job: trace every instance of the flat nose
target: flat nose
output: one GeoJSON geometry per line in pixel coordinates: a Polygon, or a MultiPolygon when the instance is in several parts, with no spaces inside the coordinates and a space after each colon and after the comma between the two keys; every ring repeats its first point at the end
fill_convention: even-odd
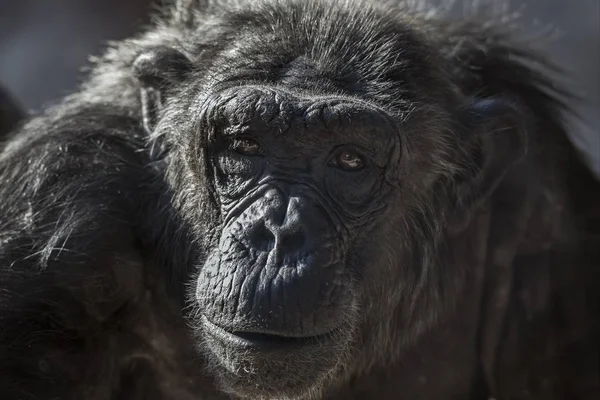
{"type": "Polygon", "coordinates": [[[284,253],[297,252],[301,252],[307,248],[308,228],[302,214],[307,208],[305,200],[299,197],[293,196],[288,197],[278,189],[270,189],[261,200],[259,206],[260,214],[255,221],[254,226],[249,235],[248,239],[252,247],[265,250],[269,250],[276,248],[284,253]]]}

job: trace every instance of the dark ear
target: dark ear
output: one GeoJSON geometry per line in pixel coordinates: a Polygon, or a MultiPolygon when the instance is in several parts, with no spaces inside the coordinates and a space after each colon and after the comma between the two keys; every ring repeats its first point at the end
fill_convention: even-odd
{"type": "Polygon", "coordinates": [[[451,230],[460,230],[468,223],[472,209],[489,197],[500,184],[507,173],[513,166],[524,158],[527,152],[528,144],[528,134],[532,129],[531,115],[524,106],[517,102],[501,98],[479,99],[472,102],[466,114],[465,133],[463,140],[464,145],[465,169],[455,181],[456,207],[455,221],[451,222],[451,230]]]}
{"type": "Polygon", "coordinates": [[[149,134],[154,130],[158,113],[162,107],[165,95],[176,85],[185,80],[192,70],[193,67],[191,61],[187,57],[177,50],[167,47],[158,47],[149,50],[139,55],[133,64],[133,74],[140,81],[141,88],[140,97],[141,95],[142,114],[144,127],[149,134]]]}

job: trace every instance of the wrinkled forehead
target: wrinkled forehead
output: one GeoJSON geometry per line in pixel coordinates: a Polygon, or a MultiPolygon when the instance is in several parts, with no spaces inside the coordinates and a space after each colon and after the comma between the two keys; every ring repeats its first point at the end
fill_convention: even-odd
{"type": "Polygon", "coordinates": [[[219,134],[231,135],[268,133],[274,136],[292,135],[297,136],[328,135],[338,136],[367,135],[383,140],[397,136],[397,128],[392,118],[383,110],[357,99],[332,96],[318,96],[298,95],[282,89],[253,86],[243,86],[229,89],[209,95],[203,103],[207,123],[214,126],[219,134]]]}

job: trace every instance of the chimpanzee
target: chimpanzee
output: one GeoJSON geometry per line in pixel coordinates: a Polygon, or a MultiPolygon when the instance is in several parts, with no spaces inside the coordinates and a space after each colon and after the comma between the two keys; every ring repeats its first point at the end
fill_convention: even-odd
{"type": "Polygon", "coordinates": [[[82,87],[11,134],[0,155],[0,391],[2,399],[278,399],[600,399],[598,358],[600,333],[600,185],[569,140],[565,117],[575,100],[560,87],[553,64],[514,37],[509,26],[484,19],[452,21],[433,9],[425,12],[413,2],[325,0],[181,1],[163,10],[154,24],[136,37],[113,45],[96,63],[82,87]]]}

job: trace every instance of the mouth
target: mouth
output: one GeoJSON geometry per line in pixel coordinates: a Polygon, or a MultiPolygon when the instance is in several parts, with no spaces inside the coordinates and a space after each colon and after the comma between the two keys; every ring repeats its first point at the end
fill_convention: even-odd
{"type": "Polygon", "coordinates": [[[202,316],[202,324],[207,334],[220,341],[227,343],[236,347],[259,350],[292,350],[301,349],[309,347],[321,346],[332,340],[334,333],[333,331],[327,333],[314,336],[308,336],[300,337],[269,333],[232,330],[228,330],[217,325],[204,316],[202,316]]]}
{"type": "Polygon", "coordinates": [[[222,387],[243,398],[280,398],[300,397],[337,368],[348,340],[343,329],[333,329],[328,333],[311,336],[300,336],[278,331],[270,331],[248,328],[239,329],[219,326],[203,315],[200,320],[206,354],[222,387]]]}

